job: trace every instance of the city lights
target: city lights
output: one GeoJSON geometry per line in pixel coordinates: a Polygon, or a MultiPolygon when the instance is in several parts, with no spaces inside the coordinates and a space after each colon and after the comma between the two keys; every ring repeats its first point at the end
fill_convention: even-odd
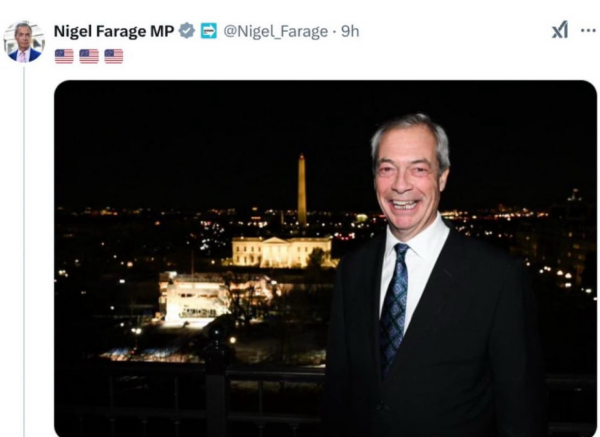
{"type": "MultiPolygon", "coordinates": [[[[282,264],[282,260],[289,258],[301,265],[311,252],[315,237],[332,241],[327,259],[335,262],[321,267],[330,273],[342,256],[385,230],[387,223],[385,216],[378,213],[359,214],[350,212],[336,213],[321,211],[306,213],[312,228],[299,229],[296,218],[297,210],[255,210],[247,216],[234,210],[180,211],[163,212],[159,222],[159,211],[124,210],[119,213],[123,218],[136,216],[145,222],[136,226],[133,235],[128,235],[130,228],[106,228],[105,234],[97,233],[101,250],[96,239],[89,247],[81,247],[57,260],[57,289],[81,278],[88,268],[100,267],[103,274],[102,287],[114,287],[117,300],[105,301],[102,315],[117,319],[134,317],[128,321],[116,320],[113,326],[133,340],[140,338],[145,326],[174,329],[181,329],[184,320],[190,321],[185,330],[199,329],[207,323],[198,321],[217,318],[212,303],[203,306],[198,299],[212,299],[191,280],[180,301],[175,301],[164,292],[170,286],[168,277],[163,280],[156,308],[149,308],[145,302],[126,300],[120,296],[133,296],[144,286],[150,293],[147,272],[160,268],[172,273],[181,268],[184,272],[192,262],[192,274],[180,274],[175,282],[208,274],[222,277],[222,266],[230,267],[236,279],[228,286],[247,306],[261,302],[248,323],[269,325],[268,312],[283,302],[292,288],[305,289],[277,273],[261,277],[247,278],[240,282],[235,256],[239,255],[245,265],[258,264],[269,250],[268,256],[282,264]],[[86,265],[86,270],[78,268],[68,281],[66,267],[74,265],[86,265]],[[156,223],[160,223],[166,234],[157,239],[156,223]],[[287,240],[296,240],[298,244],[292,247],[287,240]],[[172,319],[185,312],[186,316],[177,320],[172,319]],[[233,243],[234,238],[239,244],[239,253],[233,243]],[[82,259],[88,248],[90,255],[82,259]],[[133,310],[125,309],[129,302],[133,310]],[[170,320],[165,320],[170,311],[170,320]]],[[[582,280],[586,255],[594,249],[583,240],[594,236],[572,229],[565,230],[560,225],[548,232],[548,215],[517,209],[513,211],[497,209],[441,212],[444,219],[453,220],[454,229],[464,236],[481,239],[521,258],[526,266],[539,273],[535,280],[544,286],[561,288],[566,296],[577,298],[571,290],[578,290],[580,296],[590,295],[596,303],[594,288],[582,280]],[[555,244],[554,236],[563,236],[567,244],[555,244]]],[[[101,224],[90,222],[90,227],[61,233],[70,245],[74,241],[85,241],[90,231],[103,232],[101,224]]],[[[118,359],[157,360],[153,354],[141,349],[118,359]]],[[[81,289],[95,292],[80,291],[81,295],[99,296],[95,283],[81,282],[81,289]]],[[[224,295],[225,311],[230,311],[231,296],[224,295]]],[[[226,341],[232,345],[238,345],[237,336],[230,336],[226,341]]],[[[91,219],[102,216],[89,209],[91,219]]],[[[305,276],[299,269],[288,274],[305,276]]],[[[145,332],[144,339],[152,335],[145,332]]]]}

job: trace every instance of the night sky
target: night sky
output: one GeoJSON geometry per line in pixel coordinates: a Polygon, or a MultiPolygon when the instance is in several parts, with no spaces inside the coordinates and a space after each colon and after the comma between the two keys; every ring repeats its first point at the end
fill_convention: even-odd
{"type": "Polygon", "coordinates": [[[445,128],[450,140],[451,170],[446,190],[442,195],[441,209],[487,208],[501,204],[543,208],[565,200],[576,186],[585,200],[596,201],[596,91],[587,82],[435,82],[381,81],[229,81],[173,82],[132,81],[128,82],[67,82],[58,87],[55,97],[55,198],[57,207],[141,207],[187,209],[230,208],[296,208],[297,163],[300,152],[306,156],[308,210],[368,212],[378,210],[373,188],[369,141],[377,126],[390,118],[413,112],[424,112],[445,128]]]}

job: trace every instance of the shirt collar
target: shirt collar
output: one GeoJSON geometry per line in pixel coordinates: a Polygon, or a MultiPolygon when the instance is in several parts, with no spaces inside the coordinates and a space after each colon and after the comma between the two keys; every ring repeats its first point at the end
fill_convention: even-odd
{"type": "Polygon", "coordinates": [[[404,242],[397,239],[392,233],[389,225],[387,226],[386,235],[385,257],[389,256],[392,251],[394,251],[394,246],[398,243],[408,244],[411,251],[413,251],[416,255],[425,260],[431,259],[431,258],[436,255],[435,247],[438,245],[435,243],[443,239],[445,242],[445,234],[447,236],[448,228],[443,221],[439,212],[438,211],[434,222],[424,230],[411,239],[407,242],[404,242]]]}

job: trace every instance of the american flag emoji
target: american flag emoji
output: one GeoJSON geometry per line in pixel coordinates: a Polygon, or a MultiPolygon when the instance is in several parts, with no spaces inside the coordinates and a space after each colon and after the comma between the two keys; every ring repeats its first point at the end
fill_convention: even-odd
{"type": "Polygon", "coordinates": [[[97,49],[82,49],[79,53],[80,64],[97,64],[99,60],[99,53],[97,49]]]}
{"type": "Polygon", "coordinates": [[[55,62],[58,64],[72,64],[74,59],[73,49],[58,49],[56,50],[55,51],[55,62]]]}
{"type": "Polygon", "coordinates": [[[107,64],[122,64],[123,62],[123,50],[121,49],[106,49],[104,53],[104,57],[106,65],[107,64]]]}

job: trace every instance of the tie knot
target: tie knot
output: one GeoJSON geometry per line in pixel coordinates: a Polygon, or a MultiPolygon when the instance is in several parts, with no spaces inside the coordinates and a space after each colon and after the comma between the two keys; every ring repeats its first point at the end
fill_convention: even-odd
{"type": "Polygon", "coordinates": [[[398,257],[400,257],[404,258],[404,256],[409,248],[410,247],[406,244],[402,243],[397,243],[394,247],[396,251],[398,257]]]}

